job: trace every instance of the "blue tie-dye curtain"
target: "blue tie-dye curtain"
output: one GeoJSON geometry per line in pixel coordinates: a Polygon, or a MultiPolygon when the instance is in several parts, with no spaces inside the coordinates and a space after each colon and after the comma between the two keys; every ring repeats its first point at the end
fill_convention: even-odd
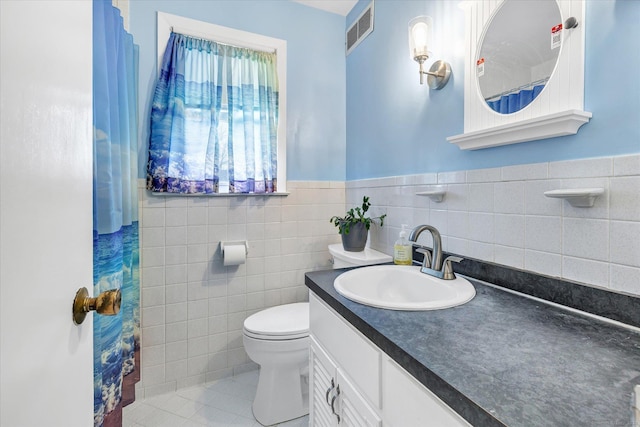
{"type": "Polygon", "coordinates": [[[487,101],[487,104],[495,111],[504,114],[510,114],[521,110],[533,101],[539,94],[545,86],[544,84],[535,86],[531,89],[521,90],[520,91],[504,95],[493,101],[487,101]]]}
{"type": "Polygon", "coordinates": [[[94,426],[122,426],[122,406],[135,400],[134,385],[139,379],[139,354],[140,342],[138,213],[137,208],[137,64],[138,52],[131,35],[125,31],[119,10],[113,7],[110,0],[93,0],[93,81],[94,153],[93,207],[94,295],[109,289],[121,289],[122,301],[120,313],[115,316],[94,315],[94,426]]]}
{"type": "Polygon", "coordinates": [[[268,193],[277,191],[277,153],[278,87],[276,54],[225,45],[180,34],[171,33],[164,55],[159,78],[152,103],[147,182],[147,189],[157,192],[192,193],[216,193],[220,191],[221,173],[228,173],[229,193],[268,193]]]}

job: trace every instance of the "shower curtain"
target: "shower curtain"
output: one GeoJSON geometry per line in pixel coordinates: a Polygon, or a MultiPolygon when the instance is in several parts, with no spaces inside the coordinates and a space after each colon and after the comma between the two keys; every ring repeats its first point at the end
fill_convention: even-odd
{"type": "Polygon", "coordinates": [[[120,313],[115,316],[94,315],[94,426],[122,426],[122,407],[135,399],[134,385],[139,380],[140,364],[139,258],[137,196],[137,64],[138,52],[131,35],[125,31],[119,10],[113,7],[110,0],[93,0],[93,105],[94,125],[93,221],[94,297],[104,290],[121,289],[122,301],[120,313]]]}
{"type": "Polygon", "coordinates": [[[501,96],[494,100],[487,100],[487,104],[495,111],[504,114],[510,114],[519,111],[524,108],[534,100],[543,90],[545,85],[543,84],[534,86],[530,89],[525,89],[501,96]]]}

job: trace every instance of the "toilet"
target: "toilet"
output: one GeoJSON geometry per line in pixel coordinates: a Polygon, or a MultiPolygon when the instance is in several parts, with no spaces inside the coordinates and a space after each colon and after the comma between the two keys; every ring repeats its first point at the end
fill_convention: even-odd
{"type": "MultiPolygon", "coordinates": [[[[252,406],[254,416],[259,423],[266,426],[277,424],[306,415],[309,411],[309,302],[303,302],[276,306],[261,311],[250,316],[243,322],[243,341],[246,352],[250,359],[260,366],[259,380],[255,398],[252,406]]],[[[329,245],[334,268],[339,268],[377,264],[391,261],[392,257],[368,248],[361,252],[345,252],[341,244],[329,245]]]]}
{"type": "Polygon", "coordinates": [[[394,259],[391,256],[372,249],[369,247],[365,247],[363,251],[357,252],[353,252],[345,251],[341,243],[334,244],[327,246],[332,257],[333,269],[380,264],[390,262],[394,259]]]}
{"type": "Polygon", "coordinates": [[[261,366],[255,399],[252,406],[254,416],[258,422],[267,426],[279,423],[306,415],[309,411],[308,369],[309,347],[309,304],[305,302],[272,307],[251,315],[244,321],[243,340],[245,350],[250,359],[261,366]]]}

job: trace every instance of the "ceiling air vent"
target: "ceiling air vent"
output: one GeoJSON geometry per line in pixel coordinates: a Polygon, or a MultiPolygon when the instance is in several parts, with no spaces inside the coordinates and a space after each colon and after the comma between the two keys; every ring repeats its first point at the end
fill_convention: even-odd
{"type": "Polygon", "coordinates": [[[368,7],[363,11],[346,33],[346,55],[349,55],[353,49],[373,31],[374,23],[374,4],[372,1],[368,7]]]}

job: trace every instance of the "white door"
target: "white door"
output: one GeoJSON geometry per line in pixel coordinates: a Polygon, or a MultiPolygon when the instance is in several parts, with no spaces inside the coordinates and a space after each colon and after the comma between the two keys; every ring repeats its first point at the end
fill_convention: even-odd
{"type": "Polygon", "coordinates": [[[60,426],[81,427],[93,425],[92,314],[80,327],[73,324],[71,312],[73,298],[78,287],[92,287],[92,1],[29,1],[1,0],[0,119],[0,417],[1,426],[60,426]]]}

